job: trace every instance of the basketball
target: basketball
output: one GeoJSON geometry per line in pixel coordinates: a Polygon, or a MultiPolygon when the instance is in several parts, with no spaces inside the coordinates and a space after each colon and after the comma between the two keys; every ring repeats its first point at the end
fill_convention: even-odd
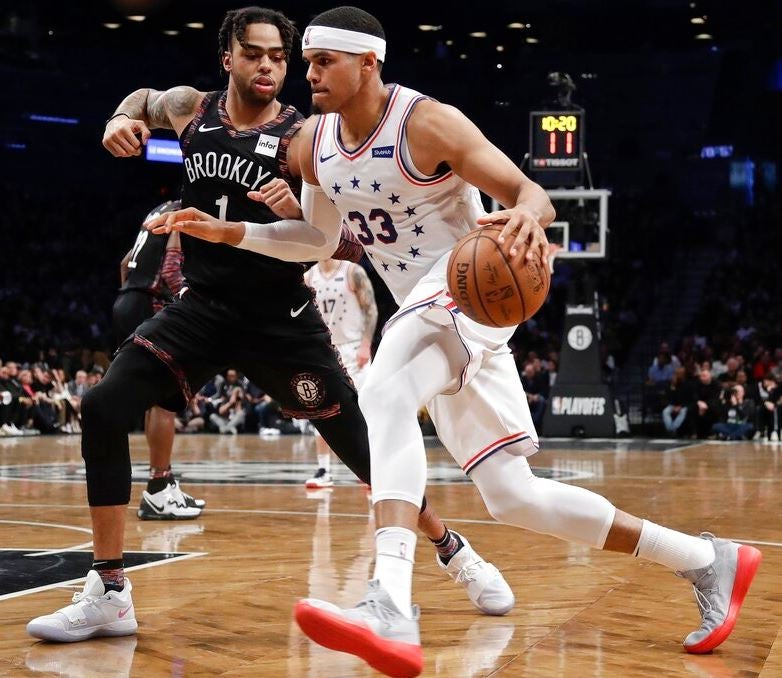
{"type": "Polygon", "coordinates": [[[550,272],[548,263],[538,255],[531,261],[526,261],[526,247],[512,260],[509,253],[514,237],[508,237],[502,245],[498,239],[503,225],[491,224],[472,231],[461,239],[454,248],[449,259],[447,271],[448,289],[458,308],[468,317],[484,325],[495,327],[512,327],[529,319],[540,309],[547,297],[550,285],[550,272]]]}

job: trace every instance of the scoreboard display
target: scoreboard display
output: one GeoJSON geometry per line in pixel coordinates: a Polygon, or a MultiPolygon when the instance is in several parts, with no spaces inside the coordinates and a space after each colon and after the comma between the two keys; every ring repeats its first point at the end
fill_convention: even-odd
{"type": "Polygon", "coordinates": [[[583,154],[584,112],[576,110],[568,111],[531,111],[530,116],[530,168],[539,171],[554,170],[581,171],[583,164],[583,154]]]}

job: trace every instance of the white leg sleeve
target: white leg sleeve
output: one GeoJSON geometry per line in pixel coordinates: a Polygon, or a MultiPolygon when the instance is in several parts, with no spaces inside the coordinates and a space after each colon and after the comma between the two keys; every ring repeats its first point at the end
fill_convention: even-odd
{"type": "Polygon", "coordinates": [[[420,507],[426,484],[426,457],[423,439],[417,418],[418,410],[434,396],[452,386],[459,376],[466,358],[466,352],[455,332],[429,321],[414,313],[400,318],[388,327],[359,395],[359,404],[367,422],[370,446],[372,491],[373,501],[393,499],[407,501],[420,507]]]}
{"type": "Polygon", "coordinates": [[[502,450],[474,469],[470,476],[478,488],[491,515],[501,522],[602,549],[613,521],[616,509],[607,499],[583,488],[537,477],[533,474],[525,457],[516,456],[502,450]]]}

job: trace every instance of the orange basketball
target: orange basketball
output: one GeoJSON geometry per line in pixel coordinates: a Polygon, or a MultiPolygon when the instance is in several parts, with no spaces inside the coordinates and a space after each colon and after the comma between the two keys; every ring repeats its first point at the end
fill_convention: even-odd
{"type": "Polygon", "coordinates": [[[550,285],[550,272],[548,263],[538,255],[531,261],[526,261],[526,249],[511,259],[509,253],[514,237],[507,237],[502,245],[498,240],[503,225],[491,224],[472,231],[461,239],[454,248],[449,259],[447,273],[448,289],[458,308],[468,317],[482,324],[495,327],[509,327],[517,325],[531,318],[542,306],[548,294],[550,285]]]}

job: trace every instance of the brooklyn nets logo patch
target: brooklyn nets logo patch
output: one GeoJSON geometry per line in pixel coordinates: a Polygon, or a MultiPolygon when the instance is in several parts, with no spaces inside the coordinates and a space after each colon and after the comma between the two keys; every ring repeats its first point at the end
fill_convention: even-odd
{"type": "Polygon", "coordinates": [[[293,378],[290,383],[292,391],[301,404],[310,409],[317,408],[324,401],[326,393],[325,384],[320,376],[309,373],[300,373],[293,378]]]}

